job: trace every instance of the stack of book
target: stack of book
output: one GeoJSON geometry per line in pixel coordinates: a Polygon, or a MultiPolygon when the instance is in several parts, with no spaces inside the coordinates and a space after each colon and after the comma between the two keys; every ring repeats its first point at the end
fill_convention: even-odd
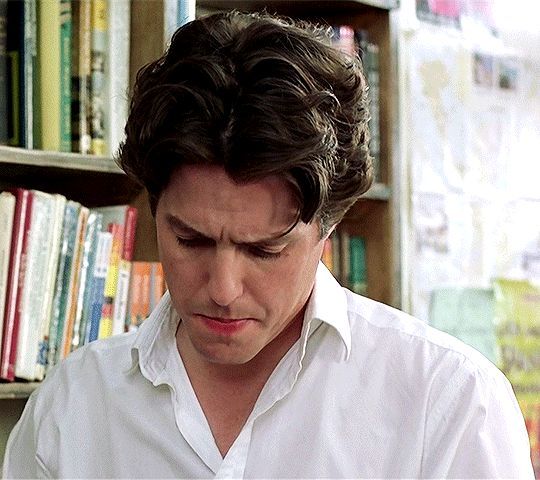
{"type": "MultiPolygon", "coordinates": [[[[145,311],[139,307],[139,295],[131,287],[133,276],[140,270],[139,266],[132,271],[137,209],[128,205],[117,205],[90,209],[59,194],[18,188],[0,193],[0,379],[12,381],[16,378],[32,381],[43,379],[48,370],[75,349],[93,340],[124,332],[139,325],[165,290],[163,275],[153,285],[152,299],[145,311]],[[133,305],[137,305],[137,320],[132,322],[133,305]]],[[[162,272],[158,266],[150,264],[156,271],[162,272]]]]}
{"type": "Polygon", "coordinates": [[[0,112],[0,139],[0,143],[26,148],[103,155],[112,155],[121,141],[128,108],[130,0],[0,0],[0,112]]]}

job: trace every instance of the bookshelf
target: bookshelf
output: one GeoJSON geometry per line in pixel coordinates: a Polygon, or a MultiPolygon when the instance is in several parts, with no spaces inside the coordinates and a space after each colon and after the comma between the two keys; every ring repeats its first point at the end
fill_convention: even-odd
{"type": "MultiPolygon", "coordinates": [[[[269,11],[335,25],[346,24],[367,30],[380,49],[380,126],[381,136],[380,159],[380,179],[351,210],[340,226],[350,234],[363,236],[366,240],[368,281],[368,296],[395,306],[400,306],[399,227],[398,203],[399,193],[395,172],[397,168],[397,106],[393,8],[397,7],[397,0],[331,0],[327,1],[305,0],[288,1],[284,0],[197,0],[198,14],[233,8],[250,11],[265,9],[269,11]]],[[[121,171],[111,158],[70,153],[49,152],[0,146],[0,190],[15,186],[60,193],[89,207],[126,203],[137,207],[139,214],[134,260],[158,260],[153,218],[148,208],[146,194],[121,171]]],[[[131,28],[130,87],[139,68],[161,54],[164,48],[163,17],[165,0],[144,1],[133,0],[131,4],[131,28]]],[[[0,384],[0,400],[8,402],[27,398],[38,384],[17,382],[9,384],[0,384]]]]}

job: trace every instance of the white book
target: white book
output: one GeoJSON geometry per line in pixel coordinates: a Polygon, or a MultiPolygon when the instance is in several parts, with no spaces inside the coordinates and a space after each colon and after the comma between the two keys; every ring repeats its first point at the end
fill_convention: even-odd
{"type": "Polygon", "coordinates": [[[131,274],[131,262],[123,259],[121,259],[118,268],[118,276],[115,301],[113,313],[113,317],[112,334],[114,335],[124,333],[125,329],[127,312],[127,307],[129,296],[129,290],[131,274]]]}
{"type": "Polygon", "coordinates": [[[2,344],[2,337],[5,301],[7,286],[7,279],[9,267],[10,254],[14,212],[15,208],[15,196],[7,191],[0,193],[0,347],[2,344]]]}
{"type": "Polygon", "coordinates": [[[107,94],[109,114],[106,118],[106,130],[108,152],[109,156],[115,156],[120,143],[124,138],[124,129],[127,119],[129,102],[128,98],[129,80],[130,34],[130,13],[131,9],[130,0],[116,0],[107,2],[109,27],[108,38],[107,73],[107,94]]]}
{"type": "Polygon", "coordinates": [[[53,195],[39,191],[33,190],[33,201],[30,228],[29,232],[25,274],[22,295],[22,300],[19,313],[20,317],[15,368],[15,376],[30,381],[35,380],[36,368],[39,349],[39,337],[44,319],[43,314],[43,305],[46,301],[47,292],[45,286],[47,281],[48,267],[51,254],[53,232],[52,228],[55,204],[53,195]]]}
{"type": "Polygon", "coordinates": [[[53,311],[53,304],[57,270],[61,243],[63,223],[64,211],[67,199],[62,194],[53,194],[54,202],[54,213],[51,222],[52,237],[50,255],[47,267],[47,273],[45,283],[46,296],[42,306],[42,322],[39,334],[38,351],[38,356],[35,373],[35,380],[41,380],[44,378],[46,369],[48,345],[48,341],[50,322],[53,311]]]}

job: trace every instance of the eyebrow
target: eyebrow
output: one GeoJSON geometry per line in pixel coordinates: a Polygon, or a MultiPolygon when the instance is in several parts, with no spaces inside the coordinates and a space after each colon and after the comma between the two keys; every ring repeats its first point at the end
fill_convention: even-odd
{"type": "MultiPolygon", "coordinates": [[[[288,227],[283,231],[269,237],[260,239],[252,242],[236,242],[232,241],[233,244],[240,246],[249,246],[253,247],[262,246],[269,246],[281,243],[282,242],[287,241],[287,237],[294,229],[299,222],[295,220],[292,225],[288,227]]],[[[171,214],[167,214],[166,217],[167,222],[175,229],[181,230],[187,234],[202,239],[211,239],[211,238],[192,227],[177,217],[171,214]]]]}

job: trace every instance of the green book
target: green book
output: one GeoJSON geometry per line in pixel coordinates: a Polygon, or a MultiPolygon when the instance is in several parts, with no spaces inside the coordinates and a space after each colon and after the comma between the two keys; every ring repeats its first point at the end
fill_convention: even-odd
{"type": "Polygon", "coordinates": [[[367,295],[367,279],[366,256],[366,252],[365,239],[358,236],[351,236],[349,242],[350,257],[349,280],[349,284],[352,291],[361,295],[367,295]]]}

